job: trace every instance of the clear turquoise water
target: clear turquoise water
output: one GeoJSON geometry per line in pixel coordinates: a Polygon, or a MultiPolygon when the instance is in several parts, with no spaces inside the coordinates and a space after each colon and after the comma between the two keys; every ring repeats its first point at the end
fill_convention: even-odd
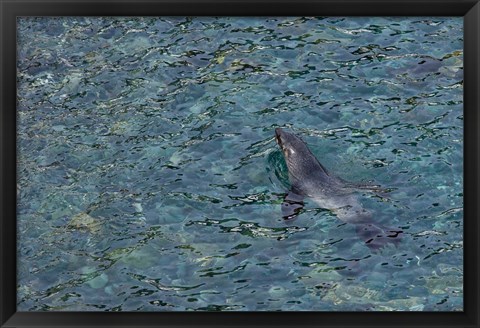
{"type": "Polygon", "coordinates": [[[357,18],[192,18],[173,17],[167,18],[19,18],[18,25],[18,311],[168,311],[201,310],[262,311],[270,310],[363,311],[459,311],[463,309],[463,25],[462,17],[357,18]],[[282,221],[280,205],[289,184],[284,160],[273,138],[275,126],[290,129],[303,138],[321,162],[336,175],[351,181],[372,181],[392,190],[385,199],[368,194],[359,196],[365,208],[373,212],[376,223],[403,228],[404,236],[397,247],[390,245],[375,253],[358,238],[352,225],[342,223],[329,211],[320,209],[307,199],[304,212],[293,222],[282,221]]]}

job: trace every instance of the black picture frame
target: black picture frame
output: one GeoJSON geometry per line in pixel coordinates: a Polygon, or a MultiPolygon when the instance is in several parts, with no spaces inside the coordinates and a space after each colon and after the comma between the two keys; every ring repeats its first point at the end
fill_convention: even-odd
{"type": "Polygon", "coordinates": [[[1,238],[0,261],[0,327],[130,327],[227,326],[231,327],[254,326],[377,327],[479,327],[479,264],[480,234],[478,221],[479,185],[478,165],[480,154],[478,142],[480,138],[480,122],[478,113],[480,109],[480,74],[479,70],[480,52],[480,5],[477,0],[367,0],[298,0],[258,0],[159,0],[78,1],[60,0],[16,1],[0,0],[1,42],[1,85],[0,90],[1,108],[0,129],[1,133],[0,182],[0,234],[1,238]],[[389,313],[367,312],[235,312],[229,313],[203,312],[137,313],[129,312],[115,313],[93,312],[16,312],[16,99],[16,16],[164,16],[168,15],[195,16],[424,16],[464,16],[464,205],[465,209],[464,236],[464,312],[417,312],[389,313]]]}

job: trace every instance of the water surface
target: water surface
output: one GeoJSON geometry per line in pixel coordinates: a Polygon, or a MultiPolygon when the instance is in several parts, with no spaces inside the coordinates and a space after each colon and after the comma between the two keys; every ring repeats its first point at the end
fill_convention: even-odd
{"type": "Polygon", "coordinates": [[[463,311],[463,22],[461,17],[376,17],[188,18],[183,17],[143,18],[45,18],[18,19],[18,157],[18,265],[18,311],[174,311],[197,310],[266,311],[463,311]],[[302,137],[325,167],[338,176],[350,181],[378,183],[392,191],[385,198],[370,194],[358,195],[364,207],[373,213],[376,222],[401,228],[405,233],[400,243],[372,252],[356,234],[354,226],[340,222],[334,214],[306,200],[305,211],[293,222],[282,221],[280,205],[289,185],[286,165],[273,137],[275,127],[287,128],[302,137]]]}

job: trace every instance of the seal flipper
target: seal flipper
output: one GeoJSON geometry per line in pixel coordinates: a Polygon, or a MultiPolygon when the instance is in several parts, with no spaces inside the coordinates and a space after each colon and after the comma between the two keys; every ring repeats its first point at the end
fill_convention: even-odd
{"type": "Polygon", "coordinates": [[[386,188],[384,188],[379,185],[370,184],[364,183],[356,183],[347,181],[343,179],[337,177],[337,180],[341,181],[343,183],[343,187],[348,189],[360,191],[362,190],[365,191],[382,194],[387,194],[391,191],[386,188]]]}
{"type": "Polygon", "coordinates": [[[388,243],[392,243],[396,246],[400,242],[401,234],[404,232],[400,229],[397,229],[385,227],[377,224],[369,223],[362,223],[356,225],[357,234],[365,240],[365,244],[371,249],[376,250],[380,249],[388,243]]]}
{"type": "Polygon", "coordinates": [[[304,206],[304,201],[303,203],[304,196],[298,194],[293,192],[294,191],[289,191],[289,192],[284,198],[284,200],[282,204],[282,216],[284,220],[290,220],[296,218],[296,217],[304,206]]]}

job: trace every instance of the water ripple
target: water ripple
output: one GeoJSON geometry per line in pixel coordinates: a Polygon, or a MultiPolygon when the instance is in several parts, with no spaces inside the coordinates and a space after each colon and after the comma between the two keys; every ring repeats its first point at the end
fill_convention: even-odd
{"type": "Polygon", "coordinates": [[[17,23],[18,151],[18,309],[22,311],[303,311],[458,311],[463,309],[463,24],[460,17],[428,17],[24,17],[17,23]],[[305,209],[293,223],[281,219],[281,203],[290,186],[285,160],[273,137],[276,126],[290,129],[303,138],[315,155],[332,173],[350,181],[373,181],[387,188],[388,195],[359,195],[359,199],[379,224],[402,226],[406,237],[396,248],[386,248],[374,255],[356,236],[353,226],[337,222],[334,213],[316,207],[310,198],[305,199],[305,209]]]}

